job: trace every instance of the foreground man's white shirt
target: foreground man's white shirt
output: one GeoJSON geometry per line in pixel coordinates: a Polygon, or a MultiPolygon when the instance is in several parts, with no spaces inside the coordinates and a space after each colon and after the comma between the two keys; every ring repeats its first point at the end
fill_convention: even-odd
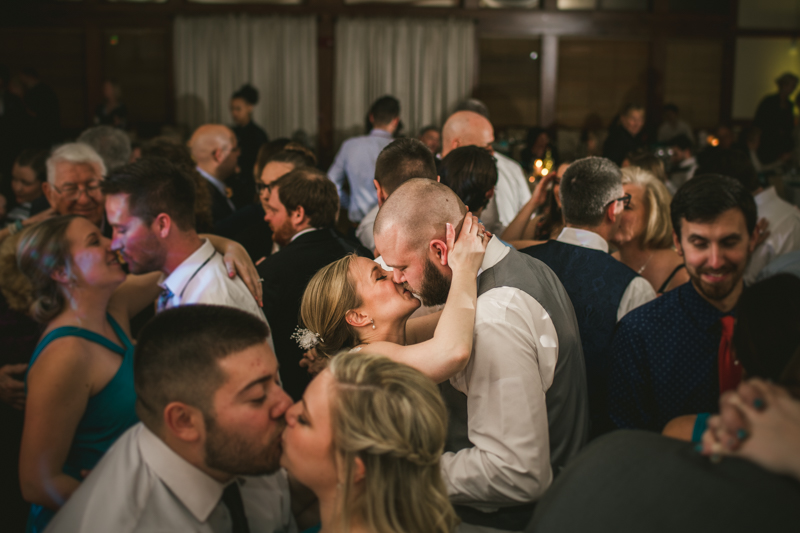
{"type": "MultiPolygon", "coordinates": [[[[158,286],[169,289],[173,295],[166,303],[165,309],[194,304],[218,305],[235,308],[249,313],[266,322],[264,314],[240,277],[229,278],[222,253],[216,252],[210,241],[205,240],[200,248],[185,260],[168,276],[162,276],[158,286]]],[[[271,332],[268,339],[269,348],[274,349],[271,332]]]]}
{"type": "MultiPolygon", "coordinates": [[[[224,533],[233,531],[230,514],[221,499],[225,486],[184,460],[140,422],[122,435],[50,523],[45,533],[144,533],[167,532],[224,533]]],[[[233,481],[239,484],[250,532],[295,533],[297,528],[291,513],[288,481],[284,470],[268,476],[242,476],[233,481]]]]}
{"type": "MultiPolygon", "coordinates": [[[[450,380],[455,388],[467,395],[469,438],[474,447],[442,454],[441,469],[451,502],[489,511],[538,500],[552,482],[548,421],[545,394],[553,383],[558,353],[558,336],[551,318],[539,302],[521,290],[509,287],[496,287],[478,297],[472,356],[466,368],[450,380]]],[[[511,250],[494,237],[490,242],[481,268],[484,272],[503,259],[511,250]]],[[[462,525],[459,531],[491,531],[480,526],[462,525]]]]}

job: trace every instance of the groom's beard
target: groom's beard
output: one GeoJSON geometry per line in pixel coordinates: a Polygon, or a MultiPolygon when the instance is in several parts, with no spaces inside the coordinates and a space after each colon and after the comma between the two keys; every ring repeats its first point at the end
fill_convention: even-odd
{"type": "Polygon", "coordinates": [[[445,304],[450,289],[451,281],[446,278],[426,256],[423,271],[423,280],[418,295],[425,306],[433,306],[445,304]]]}

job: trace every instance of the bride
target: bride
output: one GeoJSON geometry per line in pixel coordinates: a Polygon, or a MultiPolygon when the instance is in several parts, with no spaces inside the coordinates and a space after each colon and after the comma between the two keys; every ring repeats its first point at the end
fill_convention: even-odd
{"type": "Polygon", "coordinates": [[[382,355],[415,368],[438,383],[444,381],[464,368],[471,355],[477,295],[476,277],[491,235],[485,232],[477,218],[467,211],[456,240],[457,229],[447,223],[446,242],[452,275],[447,302],[442,312],[408,320],[421,303],[405,285],[393,283],[391,274],[374,261],[353,255],[345,257],[321,269],[308,284],[301,303],[301,319],[307,330],[297,337],[303,349],[315,347],[318,354],[329,358],[344,350],[359,350],[368,345],[370,353],[382,355]]]}

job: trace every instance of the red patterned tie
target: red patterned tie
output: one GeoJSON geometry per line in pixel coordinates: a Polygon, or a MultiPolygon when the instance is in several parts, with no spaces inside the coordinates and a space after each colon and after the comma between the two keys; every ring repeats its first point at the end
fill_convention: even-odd
{"type": "Polygon", "coordinates": [[[736,388],[742,379],[742,369],[732,352],[732,341],[735,319],[731,316],[725,316],[721,318],[722,333],[718,353],[718,366],[720,393],[722,393],[736,388]]]}

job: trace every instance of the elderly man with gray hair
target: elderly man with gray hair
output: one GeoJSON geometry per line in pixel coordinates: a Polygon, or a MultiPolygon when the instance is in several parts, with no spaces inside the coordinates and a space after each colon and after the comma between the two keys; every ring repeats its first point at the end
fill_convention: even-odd
{"type": "Polygon", "coordinates": [[[106,173],[106,168],[102,159],[92,147],[83,143],[67,143],[56,148],[47,160],[47,180],[42,186],[44,194],[50,204],[50,208],[30,218],[19,221],[0,231],[0,240],[21,231],[24,226],[34,225],[54,215],[76,215],[85,217],[100,228],[106,236],[110,236],[110,227],[105,222],[104,198],[100,185],[106,173]]]}
{"type": "Polygon", "coordinates": [[[589,157],[572,163],[562,177],[560,191],[565,227],[557,239],[521,251],[544,262],[554,271],[565,288],[575,309],[585,358],[592,437],[607,429],[606,380],[610,347],[616,323],[631,310],[655,298],[655,292],[648,281],[609,254],[608,240],[616,233],[630,204],[631,196],[624,194],[619,167],[610,160],[599,157],[589,157]]]}
{"type": "Polygon", "coordinates": [[[128,163],[131,157],[132,149],[130,139],[126,133],[119,129],[111,126],[97,126],[85,130],[76,141],[87,144],[93,148],[101,157],[108,173],[128,163]]]}
{"type": "Polygon", "coordinates": [[[100,187],[106,173],[106,168],[102,159],[92,147],[83,143],[67,143],[57,148],[47,160],[47,181],[43,186],[43,190],[51,206],[58,215],[74,215],[83,216],[102,229],[104,220],[104,198],[100,187]]]}

